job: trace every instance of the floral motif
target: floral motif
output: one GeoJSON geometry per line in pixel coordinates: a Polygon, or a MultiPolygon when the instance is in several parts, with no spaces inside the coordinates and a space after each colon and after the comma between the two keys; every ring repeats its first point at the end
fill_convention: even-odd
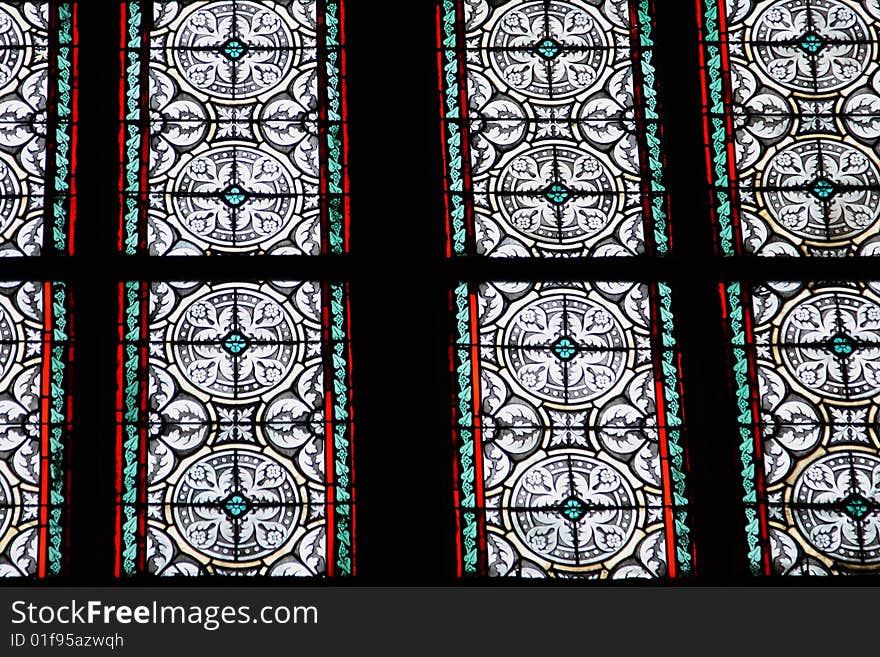
{"type": "Polygon", "coordinates": [[[499,154],[509,150],[522,141],[526,132],[525,112],[520,104],[510,97],[496,93],[488,79],[477,71],[468,71],[468,114],[471,145],[472,175],[479,175],[489,170],[498,158],[499,154]]]}
{"type": "Polygon", "coordinates": [[[289,458],[295,458],[301,472],[307,477],[318,483],[322,484],[326,482],[324,441],[326,432],[326,423],[324,413],[324,383],[323,368],[318,364],[307,369],[299,378],[294,389],[285,392],[272,399],[265,408],[260,426],[260,430],[270,445],[281,454],[289,458]]]}
{"type": "Polygon", "coordinates": [[[226,249],[263,243],[280,237],[291,230],[302,209],[302,197],[300,187],[283,163],[270,153],[244,146],[222,146],[203,153],[189,162],[177,177],[171,202],[174,209],[174,215],[188,232],[212,245],[226,249]]]}
{"type": "Polygon", "coordinates": [[[784,98],[769,88],[761,86],[756,76],[740,64],[734,63],[731,68],[731,86],[733,90],[733,113],[736,135],[736,165],[742,170],[748,169],[760,160],[767,148],[782,139],[792,126],[791,111],[784,98]]]}
{"type": "Polygon", "coordinates": [[[778,152],[767,165],[763,178],[763,193],[770,213],[780,226],[791,233],[814,241],[833,242],[865,233],[880,217],[880,172],[870,156],[858,148],[845,143],[824,139],[811,139],[794,143],[778,152]]]}
{"type": "Polygon", "coordinates": [[[0,147],[14,153],[24,169],[30,174],[41,179],[45,176],[47,114],[46,106],[48,90],[48,69],[39,69],[26,77],[22,82],[17,93],[0,98],[0,147]]]}
{"type": "Polygon", "coordinates": [[[223,406],[217,405],[218,427],[216,443],[230,442],[241,443],[255,442],[254,433],[254,406],[223,406]]]}
{"type": "Polygon", "coordinates": [[[150,98],[149,102],[151,147],[150,154],[150,177],[157,177],[169,171],[177,161],[179,153],[189,150],[203,140],[207,132],[205,109],[193,98],[179,92],[177,86],[169,76],[155,68],[151,68],[149,72],[150,98]]]}
{"type": "Polygon", "coordinates": [[[576,447],[589,448],[590,444],[588,439],[587,412],[566,412],[548,409],[551,430],[550,441],[550,447],[576,447]]]}
{"type": "Polygon", "coordinates": [[[774,571],[777,574],[793,576],[826,576],[831,574],[821,561],[810,556],[803,555],[799,545],[791,536],[771,526],[769,530],[770,547],[774,571]]]}
{"type": "Polygon", "coordinates": [[[804,387],[820,395],[849,400],[871,397],[880,392],[880,305],[853,293],[840,291],[813,295],[796,305],[783,320],[780,332],[784,365],[804,387]]]}
{"type": "Polygon", "coordinates": [[[609,578],[613,579],[653,579],[666,575],[668,567],[666,553],[666,542],[663,530],[650,533],[640,542],[635,557],[627,560],[616,567],[609,578]]]}
{"type": "Polygon", "coordinates": [[[300,496],[292,476],[280,462],[262,453],[233,449],[217,451],[195,461],[184,472],[173,493],[175,526],[188,543],[203,555],[226,561],[254,561],[278,551],[286,545],[297,527],[300,516],[300,496]]]}
{"type": "Polygon", "coordinates": [[[872,445],[868,435],[868,408],[844,408],[830,407],[831,423],[831,434],[829,440],[829,444],[857,444],[872,445]]]}
{"type": "Polygon", "coordinates": [[[533,465],[524,471],[514,485],[510,503],[514,529],[518,537],[533,552],[555,563],[581,565],[604,561],[625,548],[635,531],[636,517],[634,493],[626,481],[611,465],[581,453],[557,454],[533,465]]]}
{"type": "Polygon", "coordinates": [[[842,119],[848,131],[857,138],[875,147],[880,136],[880,71],[877,71],[868,83],[852,92],[845,101],[843,106],[842,119]]]}
{"type": "Polygon", "coordinates": [[[627,387],[625,394],[616,398],[604,406],[599,414],[597,424],[597,436],[603,447],[618,458],[629,463],[634,473],[647,484],[656,487],[661,487],[658,425],[654,387],[654,378],[649,370],[636,375],[627,387]]]}
{"type": "Polygon", "coordinates": [[[607,168],[597,157],[571,146],[559,144],[534,147],[513,159],[500,173],[496,182],[496,196],[505,220],[517,232],[540,243],[575,245],[604,231],[616,217],[618,202],[615,179],[607,168]]]}
{"type": "Polygon", "coordinates": [[[11,370],[15,361],[17,349],[15,344],[18,340],[18,334],[16,328],[16,322],[10,310],[5,307],[2,297],[0,297],[0,381],[3,381],[11,370]]]}
{"type": "Polygon", "coordinates": [[[0,542],[4,541],[7,532],[12,522],[14,514],[13,506],[14,502],[10,485],[0,471],[0,542]]]}
{"type": "Polygon", "coordinates": [[[546,2],[513,3],[509,9],[498,17],[489,37],[490,48],[487,52],[492,69],[511,87],[531,97],[558,99],[578,94],[597,84],[606,65],[608,50],[603,24],[597,11],[591,7],[551,0],[546,2]]]}
{"type": "Polygon", "coordinates": [[[616,71],[609,79],[602,92],[590,98],[582,107],[580,113],[580,127],[585,137],[596,146],[608,151],[615,164],[623,171],[637,176],[641,175],[640,166],[640,158],[635,117],[632,67],[626,66],[616,71]]]}
{"type": "Polygon", "coordinates": [[[149,427],[150,439],[148,461],[148,481],[150,486],[163,480],[173,471],[180,459],[196,451],[207,440],[209,431],[209,418],[207,410],[198,399],[180,392],[171,375],[163,368],[153,363],[149,369],[149,427]]]}
{"type": "Polygon", "coordinates": [[[280,559],[274,563],[268,573],[270,576],[283,577],[312,577],[326,573],[326,525],[321,525],[310,530],[300,539],[292,553],[280,559]]]}
{"type": "Polygon", "coordinates": [[[823,553],[847,562],[870,563],[880,561],[880,514],[877,509],[880,499],[880,457],[860,452],[836,452],[819,459],[804,469],[796,481],[792,495],[792,512],[798,527],[810,544],[823,553]]]}
{"type": "Polygon", "coordinates": [[[252,140],[254,139],[252,114],[254,110],[254,106],[217,106],[218,124],[217,137],[221,139],[234,139],[238,138],[252,140]]]}
{"type": "Polygon", "coordinates": [[[26,51],[23,47],[24,41],[20,28],[14,18],[4,9],[0,6],[0,90],[16,78],[24,63],[26,51]]]}
{"type": "Polygon", "coordinates": [[[482,370],[481,375],[481,399],[483,408],[481,414],[484,472],[484,480],[487,488],[493,487],[503,482],[510,474],[516,462],[531,454],[539,445],[543,432],[542,423],[534,406],[525,400],[511,394],[502,377],[488,370],[482,370]]]}
{"type": "Polygon", "coordinates": [[[0,555],[0,578],[10,577],[14,578],[29,577],[36,575],[38,570],[39,534],[38,527],[32,526],[19,532],[9,543],[4,554],[0,555]]]}
{"type": "Polygon", "coordinates": [[[40,537],[40,491],[47,477],[58,475],[44,466],[41,456],[41,441],[44,427],[49,420],[44,414],[43,372],[44,361],[50,354],[44,353],[41,331],[43,319],[43,285],[39,283],[8,283],[0,297],[0,577],[24,577],[36,575],[40,551],[49,548],[40,537]]]}
{"type": "Polygon", "coordinates": [[[39,366],[32,366],[24,369],[15,377],[7,392],[0,396],[0,453],[12,455],[5,461],[18,479],[32,485],[38,485],[40,481],[41,464],[40,457],[41,419],[40,400],[41,396],[40,386],[41,378],[39,366]]]}
{"type": "Polygon", "coordinates": [[[281,84],[292,69],[294,55],[292,34],[281,16],[267,6],[245,0],[224,1],[199,6],[185,18],[177,31],[172,53],[176,65],[188,82],[196,89],[219,97],[239,100],[260,95],[281,84]]]}
{"type": "Polygon", "coordinates": [[[872,36],[862,18],[850,7],[838,0],[823,0],[806,4],[800,0],[779,0],[768,7],[755,21],[751,37],[758,64],[771,79],[792,90],[810,93],[834,91],[850,85],[862,75],[870,61],[872,36]]]}
{"type": "Polygon", "coordinates": [[[293,319],[281,304],[261,291],[237,287],[238,288],[217,290],[192,299],[169,330],[174,362],[178,363],[186,379],[199,389],[226,398],[244,399],[257,396],[282,384],[300,357],[301,347],[298,330],[293,319]],[[228,337],[240,335],[248,346],[238,351],[228,348],[228,337]]]}
{"type": "Polygon", "coordinates": [[[548,577],[548,573],[537,564],[530,560],[522,558],[518,549],[513,546],[511,542],[494,532],[489,532],[487,536],[487,551],[488,573],[490,577],[502,577],[506,576],[532,579],[533,578],[539,579],[548,577]]]}
{"type": "Polygon", "coordinates": [[[767,485],[771,485],[782,480],[790,472],[797,457],[806,455],[816,448],[822,436],[819,414],[815,407],[805,399],[791,393],[780,375],[767,367],[759,366],[758,375],[761,409],[761,436],[763,441],[764,466],[767,485]]]}
{"type": "Polygon", "coordinates": [[[291,159],[300,171],[315,180],[320,176],[319,151],[318,110],[318,80],[316,71],[311,69],[294,78],[287,92],[267,102],[262,112],[259,127],[266,140],[279,149],[289,153],[291,159]]]}
{"type": "Polygon", "coordinates": [[[525,390],[545,400],[577,404],[602,396],[612,389],[622,376],[627,361],[625,336],[621,324],[610,310],[577,294],[572,290],[537,299],[519,310],[509,323],[504,338],[503,357],[516,380],[525,390]],[[567,340],[568,344],[561,348],[561,340],[567,340]]]}

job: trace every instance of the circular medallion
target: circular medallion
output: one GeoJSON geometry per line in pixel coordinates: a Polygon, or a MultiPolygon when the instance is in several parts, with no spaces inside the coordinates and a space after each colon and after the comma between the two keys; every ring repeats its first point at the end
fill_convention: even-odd
{"type": "Polygon", "coordinates": [[[281,17],[273,10],[262,4],[245,0],[227,0],[198,5],[198,9],[184,19],[176,33],[172,52],[173,60],[183,76],[195,89],[220,98],[239,100],[255,97],[279,86],[291,71],[295,54],[291,32],[281,17]]]}
{"type": "Polygon", "coordinates": [[[762,184],[766,207],[776,222],[786,230],[803,238],[815,241],[832,242],[852,238],[868,231],[880,217],[880,172],[872,157],[852,145],[827,139],[810,139],[793,144],[776,153],[766,166],[762,184]]]}
{"type": "Polygon", "coordinates": [[[9,484],[0,471],[0,541],[3,541],[6,533],[12,521],[13,515],[13,496],[9,484]]]}
{"type": "Polygon", "coordinates": [[[0,89],[17,77],[23,65],[25,55],[27,51],[24,47],[23,36],[16,19],[0,6],[0,89]]]}
{"type": "Polygon", "coordinates": [[[497,202],[506,221],[515,231],[530,239],[549,244],[575,244],[599,234],[615,220],[618,203],[618,195],[615,179],[606,166],[595,156],[568,145],[535,146],[513,159],[499,174],[495,186],[497,202]]]}
{"type": "Polygon", "coordinates": [[[872,397],[880,391],[880,306],[868,299],[851,292],[831,292],[817,294],[798,303],[782,321],[779,337],[783,362],[788,371],[808,390],[822,396],[850,400],[872,397]]]}
{"type": "Polygon", "coordinates": [[[597,10],[585,5],[549,0],[513,4],[506,12],[501,13],[490,34],[486,52],[492,69],[506,84],[525,95],[540,99],[561,99],[584,92],[599,83],[609,57],[609,48],[597,10]]]}
{"type": "Polygon", "coordinates": [[[12,315],[7,307],[8,300],[4,297],[0,295],[0,380],[3,380],[10,371],[15,363],[17,348],[17,344],[19,340],[17,333],[15,329],[16,323],[12,315]]]}
{"type": "Polygon", "coordinates": [[[287,469],[278,461],[262,453],[230,449],[215,452],[194,462],[184,472],[173,493],[173,517],[176,528],[188,543],[198,551],[210,557],[226,561],[249,561],[262,558],[282,548],[296,529],[300,514],[300,498],[294,481],[287,469]]]}
{"type": "Polygon", "coordinates": [[[505,332],[502,351],[506,366],[521,387],[538,397],[551,402],[577,404],[601,397],[615,386],[625,371],[627,356],[624,330],[611,311],[596,303],[574,293],[554,293],[536,300],[517,311],[509,323],[505,332]]]}
{"type": "Polygon", "coordinates": [[[0,156],[0,233],[2,233],[18,219],[22,204],[22,194],[20,186],[15,173],[11,167],[0,156]]]}
{"type": "Polygon", "coordinates": [[[216,290],[190,300],[171,329],[172,362],[176,363],[188,381],[201,390],[222,397],[240,400],[258,396],[277,387],[284,382],[302,354],[302,338],[299,334],[295,322],[283,305],[263,292],[248,288],[228,288],[216,290]]]}
{"type": "Polygon", "coordinates": [[[790,508],[798,528],[812,546],[822,553],[848,562],[873,563],[880,561],[880,514],[877,509],[880,501],[880,457],[859,452],[839,452],[820,458],[803,470],[795,482],[790,508]]]}
{"type": "Polygon", "coordinates": [[[220,248],[233,249],[266,242],[289,230],[302,208],[302,197],[299,182],[294,180],[286,166],[272,154],[243,146],[224,146],[205,152],[189,162],[177,176],[171,201],[174,215],[179,218],[180,225],[194,236],[220,248]]]}
{"type": "Polygon", "coordinates": [[[853,8],[838,0],[780,0],[771,4],[756,19],[750,38],[757,63],[770,78],[788,89],[813,94],[838,90],[860,80],[871,61],[874,39],[865,22],[853,8]]]}
{"type": "Polygon", "coordinates": [[[509,505],[514,531],[522,543],[535,553],[555,563],[580,566],[604,561],[622,550],[630,540],[636,528],[637,516],[635,495],[623,476],[609,464],[579,453],[550,456],[529,467],[515,483],[509,505]]]}

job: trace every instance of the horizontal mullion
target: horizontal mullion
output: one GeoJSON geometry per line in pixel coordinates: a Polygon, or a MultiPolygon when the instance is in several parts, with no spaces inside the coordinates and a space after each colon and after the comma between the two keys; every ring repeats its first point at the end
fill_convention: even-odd
{"type": "MultiPolygon", "coordinates": [[[[483,256],[463,256],[451,258],[441,263],[441,274],[449,286],[460,280],[474,282],[507,280],[542,281],[685,281],[696,276],[714,281],[854,281],[870,279],[873,272],[880,272],[880,256],[839,258],[746,256],[693,258],[637,256],[633,257],[555,258],[494,258],[483,256]]],[[[380,261],[387,253],[308,256],[271,255],[157,256],[112,256],[96,261],[92,258],[51,256],[0,259],[0,281],[47,280],[75,280],[94,277],[98,269],[101,276],[117,280],[193,280],[228,281],[252,279],[267,280],[356,280],[373,276],[380,261]]],[[[873,276],[880,280],[880,273],[873,276]]]]}

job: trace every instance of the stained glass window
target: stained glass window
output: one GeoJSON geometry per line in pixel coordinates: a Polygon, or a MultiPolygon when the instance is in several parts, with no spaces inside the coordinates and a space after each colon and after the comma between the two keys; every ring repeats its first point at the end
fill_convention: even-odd
{"type": "Polygon", "coordinates": [[[0,5],[0,256],[35,256],[41,254],[69,254],[72,249],[72,218],[75,214],[76,195],[74,178],[77,116],[76,111],[77,81],[76,5],[69,2],[40,2],[25,0],[0,5]]]}
{"type": "Polygon", "coordinates": [[[550,256],[624,256],[666,253],[668,246],[666,197],[661,174],[662,163],[656,92],[654,84],[652,22],[648,0],[602,3],[567,0],[498,2],[447,0],[441,1],[440,42],[441,72],[446,148],[446,182],[450,254],[483,254],[495,257],[550,256]]]}
{"type": "MultiPolygon", "coordinates": [[[[877,255],[880,188],[876,124],[877,92],[872,86],[878,67],[877,3],[842,0],[781,0],[741,3],[708,0],[701,3],[707,138],[719,254],[826,258],[877,255]]],[[[797,575],[862,574],[876,572],[878,538],[874,521],[877,496],[873,474],[878,455],[874,425],[877,403],[878,323],[880,316],[875,284],[831,274],[823,283],[815,280],[820,263],[803,278],[746,283],[741,280],[721,285],[732,346],[732,373],[738,411],[749,567],[754,574],[797,575]]]]}
{"type": "Polygon", "coordinates": [[[58,574],[62,571],[67,487],[65,461],[65,451],[69,414],[67,367],[71,345],[68,293],[65,284],[32,282],[0,282],[0,433],[0,577],[44,577],[58,574]]]}
{"type": "Polygon", "coordinates": [[[658,98],[655,86],[653,19],[649,1],[615,2],[519,0],[499,3],[443,0],[439,4],[439,57],[444,128],[449,257],[473,255],[495,258],[532,258],[517,282],[460,283],[451,295],[455,322],[452,365],[456,389],[455,418],[459,575],[573,578],[671,578],[692,573],[693,559],[684,482],[685,460],[678,359],[667,283],[587,281],[562,283],[543,264],[557,257],[580,258],[667,255],[670,244],[658,98]]]}
{"type": "Polygon", "coordinates": [[[880,159],[878,155],[880,95],[878,84],[878,22],[880,11],[876,2],[848,0],[766,0],[751,2],[703,0],[703,32],[705,59],[707,139],[722,253],[776,256],[826,256],[877,255],[880,251],[880,159]]]}
{"type": "Polygon", "coordinates": [[[345,252],[347,236],[347,187],[341,8],[338,0],[289,0],[276,2],[232,1],[156,1],[150,17],[141,2],[129,2],[123,49],[125,78],[121,111],[123,176],[121,248],[127,254],[182,255],[249,253],[308,255],[345,252]]]}
{"type": "Polygon", "coordinates": [[[67,281],[40,281],[39,277],[56,275],[42,270],[39,258],[73,254],[73,219],[76,207],[75,156],[77,126],[77,12],[74,3],[23,0],[0,4],[0,257],[5,258],[0,284],[0,577],[41,578],[63,574],[67,564],[68,467],[70,402],[69,369],[72,348],[71,291],[67,281]]]}
{"type": "MultiPolygon", "coordinates": [[[[744,457],[747,463],[746,494],[749,516],[748,537],[753,571],[771,574],[814,575],[876,573],[880,562],[880,458],[876,420],[880,389],[880,284],[837,282],[781,282],[751,285],[747,317],[734,317],[744,457]]],[[[742,292],[737,283],[728,290],[734,298],[742,292]]]]}
{"type": "Polygon", "coordinates": [[[121,497],[118,511],[119,573],[162,575],[253,574],[277,576],[328,576],[352,574],[352,482],[348,398],[349,375],[344,286],[275,281],[211,283],[181,282],[124,284],[120,360],[125,386],[120,390],[119,461],[121,465],[121,497]]]}
{"type": "MultiPolygon", "coordinates": [[[[199,264],[189,270],[196,278],[131,280],[120,283],[117,468],[118,482],[116,575],[323,577],[354,575],[354,485],[352,469],[347,283],[334,280],[274,280],[265,272],[271,256],[334,256],[347,252],[348,216],[342,10],[337,0],[201,0],[182,2],[127,2],[124,9],[121,151],[122,176],[120,249],[126,255],[173,256],[257,256],[238,260],[232,281],[215,266],[201,281],[199,264]]],[[[154,266],[159,271],[165,259],[156,256],[154,266]]]]}
{"type": "Polygon", "coordinates": [[[461,299],[454,350],[458,385],[457,430],[459,455],[456,499],[459,510],[460,574],[521,577],[648,578],[684,576],[692,570],[692,557],[686,513],[678,357],[672,329],[668,286],[636,283],[535,283],[517,282],[459,286],[454,294],[461,299]]]}

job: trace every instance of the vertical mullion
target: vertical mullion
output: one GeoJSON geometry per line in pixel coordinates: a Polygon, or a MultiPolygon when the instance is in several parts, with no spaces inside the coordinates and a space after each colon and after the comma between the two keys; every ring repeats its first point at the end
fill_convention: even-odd
{"type": "Polygon", "coordinates": [[[441,143],[437,127],[439,98],[436,83],[435,3],[431,2],[397,3],[390,18],[368,3],[350,0],[346,6],[350,157],[353,222],[351,228],[351,318],[355,331],[352,372],[357,443],[355,458],[358,486],[358,579],[366,582],[401,583],[452,581],[455,567],[454,518],[451,490],[452,464],[449,412],[443,401],[451,397],[448,370],[448,292],[444,278],[444,228],[441,143]],[[407,74],[376,74],[377,66],[396,71],[398,64],[407,74]]]}
{"type": "MultiPolygon", "coordinates": [[[[74,253],[66,270],[76,331],[73,347],[73,365],[68,376],[72,393],[72,427],[68,449],[69,477],[67,548],[69,552],[69,574],[74,581],[93,584],[111,580],[113,575],[115,494],[113,477],[116,298],[114,255],[116,248],[114,225],[117,214],[118,179],[114,174],[118,156],[117,143],[119,3],[78,2],[76,7],[80,37],[78,82],[89,111],[79,113],[77,152],[73,154],[84,164],[77,173],[80,195],[73,207],[78,215],[69,219],[68,225],[77,220],[76,240],[67,247],[74,253]]],[[[77,107],[71,106],[72,117],[77,115],[77,107]]]]}
{"type": "Polygon", "coordinates": [[[657,10],[655,62],[664,111],[664,131],[667,148],[666,176],[671,202],[671,224],[676,258],[682,263],[680,276],[675,278],[672,288],[682,355],[682,386],[691,466],[688,473],[692,534],[696,550],[695,575],[703,581],[726,581],[746,574],[741,514],[741,484],[737,425],[726,357],[727,347],[719,289],[721,263],[715,253],[709,190],[705,186],[707,174],[703,167],[705,148],[703,127],[697,11],[696,3],[666,3],[657,10]]]}

